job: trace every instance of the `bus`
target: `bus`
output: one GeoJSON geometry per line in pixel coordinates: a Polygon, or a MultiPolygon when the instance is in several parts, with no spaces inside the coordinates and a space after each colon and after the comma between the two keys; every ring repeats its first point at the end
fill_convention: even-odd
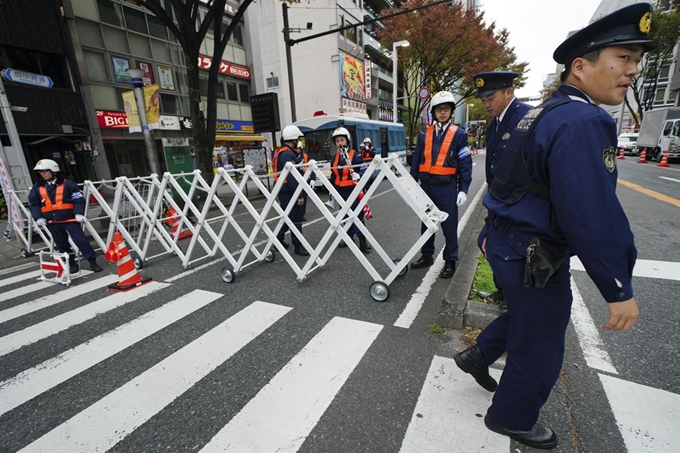
{"type": "Polygon", "coordinates": [[[403,124],[368,119],[367,114],[351,113],[329,115],[324,112],[316,112],[312,118],[299,120],[294,123],[304,135],[304,147],[310,158],[316,161],[319,167],[323,169],[330,179],[330,161],[335,154],[336,150],[332,140],[332,132],[339,127],[344,127],[349,131],[351,138],[350,147],[358,152],[363,141],[366,137],[370,138],[378,156],[384,157],[397,156],[402,163],[406,163],[406,149],[405,130],[403,124]]]}

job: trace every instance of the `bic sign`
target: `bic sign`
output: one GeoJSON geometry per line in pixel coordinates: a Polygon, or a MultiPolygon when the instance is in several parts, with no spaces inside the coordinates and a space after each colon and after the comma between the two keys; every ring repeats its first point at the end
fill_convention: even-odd
{"type": "Polygon", "coordinates": [[[123,128],[127,129],[129,127],[128,124],[127,118],[124,112],[107,111],[103,111],[97,110],[96,115],[98,120],[98,124],[100,128],[123,128]]]}

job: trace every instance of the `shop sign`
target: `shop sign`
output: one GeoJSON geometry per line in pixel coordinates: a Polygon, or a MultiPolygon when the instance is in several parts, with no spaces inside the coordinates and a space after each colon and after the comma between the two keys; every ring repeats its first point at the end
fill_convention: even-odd
{"type": "MultiPolygon", "coordinates": [[[[217,119],[216,122],[216,132],[241,132],[254,133],[254,126],[252,122],[217,119]]],[[[182,130],[191,130],[192,127],[191,118],[187,117],[179,117],[179,121],[182,130]]]]}
{"type": "Polygon", "coordinates": [[[117,83],[124,83],[128,84],[131,83],[131,78],[127,71],[130,67],[130,59],[128,58],[112,55],[111,56],[112,65],[116,84],[117,83]]]}
{"type": "Polygon", "coordinates": [[[129,128],[127,118],[125,112],[113,111],[105,111],[97,110],[96,113],[98,124],[100,128],[106,128],[125,129],[129,128]]]}
{"type": "MultiPolygon", "coordinates": [[[[250,71],[248,67],[229,62],[222,60],[220,62],[218,72],[227,75],[243,79],[250,80],[250,71]]],[[[212,58],[204,55],[199,55],[198,62],[200,69],[209,70],[212,64],[212,58]]]]}
{"type": "Polygon", "coordinates": [[[173,78],[172,69],[167,66],[158,65],[159,79],[159,84],[161,89],[174,91],[175,87],[173,78]]]}
{"type": "Polygon", "coordinates": [[[177,131],[181,130],[180,121],[180,117],[163,115],[160,115],[159,122],[159,129],[164,130],[177,130],[177,131]]]}
{"type": "Polygon", "coordinates": [[[151,63],[149,63],[137,60],[135,64],[137,68],[143,70],[143,85],[146,86],[153,85],[155,82],[154,78],[153,67],[151,63]]]}

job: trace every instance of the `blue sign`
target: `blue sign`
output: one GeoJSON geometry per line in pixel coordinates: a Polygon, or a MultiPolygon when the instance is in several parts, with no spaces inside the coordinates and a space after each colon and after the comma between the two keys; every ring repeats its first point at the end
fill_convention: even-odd
{"type": "Polygon", "coordinates": [[[44,75],[27,72],[9,68],[4,71],[4,76],[10,81],[30,85],[46,88],[51,88],[54,84],[50,77],[44,75]]]}

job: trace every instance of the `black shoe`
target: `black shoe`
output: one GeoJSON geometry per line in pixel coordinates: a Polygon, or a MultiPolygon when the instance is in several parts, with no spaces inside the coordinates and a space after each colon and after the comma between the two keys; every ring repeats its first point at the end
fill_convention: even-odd
{"type": "Polygon", "coordinates": [[[80,268],[78,264],[74,263],[72,264],[70,264],[70,266],[69,270],[71,275],[76,274],[80,272],[80,268]]]}
{"type": "Polygon", "coordinates": [[[290,244],[283,239],[278,239],[280,243],[283,247],[283,248],[287,249],[288,248],[290,244]]]}
{"type": "MultiPolygon", "coordinates": [[[[339,243],[338,248],[347,248],[348,246],[348,244],[343,240],[339,243]]],[[[351,242],[352,241],[354,241],[354,237],[352,234],[350,237],[351,242]]]]}
{"type": "Polygon", "coordinates": [[[304,247],[300,244],[294,246],[294,254],[302,256],[309,256],[309,254],[304,247]]]}
{"type": "Polygon", "coordinates": [[[515,430],[510,430],[502,427],[494,422],[487,414],[484,419],[486,427],[492,431],[509,437],[519,442],[531,447],[541,449],[551,449],[555,448],[558,442],[556,434],[549,428],[541,424],[537,423],[529,431],[515,430]]]}
{"type": "Polygon", "coordinates": [[[98,264],[95,257],[94,259],[88,260],[90,267],[91,270],[95,273],[97,273],[103,271],[103,270],[98,264]]]}
{"type": "Polygon", "coordinates": [[[431,256],[422,255],[417,261],[412,263],[411,266],[412,269],[418,269],[426,267],[432,266],[434,262],[433,257],[431,256]]]}
{"type": "Polygon", "coordinates": [[[486,390],[493,393],[497,387],[497,382],[489,373],[489,368],[486,362],[482,351],[478,344],[455,355],[454,359],[458,367],[463,371],[473,376],[478,384],[486,390]]]}
{"type": "Polygon", "coordinates": [[[305,215],[303,215],[301,219],[303,222],[307,221],[307,219],[305,215]]]}
{"type": "Polygon", "coordinates": [[[443,279],[448,279],[452,277],[454,275],[455,271],[455,261],[446,261],[444,268],[440,271],[439,277],[443,279]]]}
{"type": "Polygon", "coordinates": [[[359,236],[359,244],[360,242],[359,248],[362,253],[366,253],[372,250],[372,246],[369,245],[365,237],[361,236],[359,236]]]}

